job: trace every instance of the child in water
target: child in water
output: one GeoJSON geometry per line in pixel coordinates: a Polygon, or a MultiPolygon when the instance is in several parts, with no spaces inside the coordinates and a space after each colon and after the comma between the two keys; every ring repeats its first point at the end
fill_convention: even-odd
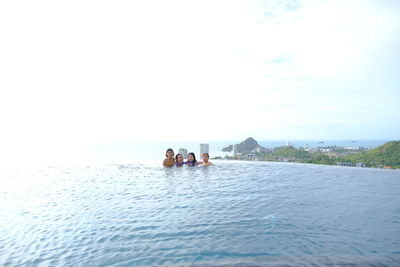
{"type": "Polygon", "coordinates": [[[177,167],[181,167],[185,164],[187,163],[185,161],[184,163],[183,155],[181,154],[177,154],[175,157],[176,162],[175,165],[177,167]]]}
{"type": "Polygon", "coordinates": [[[166,157],[163,162],[163,165],[167,167],[171,167],[175,165],[175,163],[174,152],[172,148],[168,148],[166,151],[166,157]]]}
{"type": "Polygon", "coordinates": [[[186,162],[187,165],[190,166],[195,166],[197,163],[197,161],[194,153],[192,152],[191,151],[188,155],[188,160],[186,162]]]}
{"type": "Polygon", "coordinates": [[[202,157],[203,162],[201,162],[204,166],[208,166],[212,164],[213,163],[209,162],[209,155],[208,153],[204,153],[203,152],[202,157]]]}

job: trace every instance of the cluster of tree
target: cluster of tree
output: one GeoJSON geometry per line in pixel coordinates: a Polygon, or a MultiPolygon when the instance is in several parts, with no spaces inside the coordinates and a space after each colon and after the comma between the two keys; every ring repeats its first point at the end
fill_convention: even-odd
{"type": "Polygon", "coordinates": [[[274,149],[272,153],[261,155],[264,159],[272,161],[283,161],[281,160],[296,162],[304,163],[323,164],[332,165],[336,164],[337,160],[335,157],[330,156],[320,153],[311,153],[303,149],[297,149],[293,147],[280,147],[275,149],[274,149]]]}
{"type": "MultiPolygon", "coordinates": [[[[385,144],[372,150],[355,153],[345,153],[348,155],[340,156],[335,155],[318,152],[311,153],[301,148],[297,148],[290,146],[276,148],[272,150],[268,150],[258,144],[254,138],[249,137],[241,143],[236,145],[237,152],[242,154],[253,153],[262,160],[275,161],[284,161],[319,164],[334,165],[338,162],[351,163],[352,167],[360,163],[367,167],[378,167],[389,166],[393,168],[400,168],[400,141],[392,141],[385,144]]],[[[223,148],[222,151],[231,152],[233,149],[233,145],[223,148]]],[[[343,147],[343,151],[338,147],[333,147],[335,152],[345,152],[343,147]]]]}
{"type": "Polygon", "coordinates": [[[348,162],[352,162],[354,166],[357,162],[361,162],[368,167],[375,167],[390,166],[393,168],[400,168],[400,141],[391,141],[381,146],[376,148],[369,151],[365,151],[357,154],[349,155],[342,158],[348,162]]]}
{"type": "Polygon", "coordinates": [[[391,141],[381,146],[371,150],[362,152],[355,154],[351,154],[344,156],[340,156],[329,155],[322,153],[311,153],[301,148],[298,149],[293,147],[282,147],[274,149],[272,153],[264,154],[259,154],[263,159],[273,161],[287,161],[305,163],[321,164],[330,165],[334,165],[338,162],[349,162],[355,167],[357,163],[361,163],[367,167],[378,167],[389,166],[393,168],[400,168],[400,141],[391,141]]]}

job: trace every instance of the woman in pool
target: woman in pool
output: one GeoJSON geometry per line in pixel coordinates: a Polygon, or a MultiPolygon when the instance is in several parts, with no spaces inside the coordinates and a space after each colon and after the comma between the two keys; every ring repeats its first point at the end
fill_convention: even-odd
{"type": "Polygon", "coordinates": [[[166,157],[163,162],[163,165],[167,167],[171,167],[175,165],[175,162],[174,153],[173,149],[169,148],[168,148],[166,152],[166,157]]]}
{"type": "Polygon", "coordinates": [[[207,153],[203,153],[202,155],[202,159],[203,161],[201,163],[202,165],[207,166],[211,165],[213,163],[209,162],[209,154],[207,153]]]}
{"type": "Polygon", "coordinates": [[[195,166],[197,163],[197,161],[194,153],[192,152],[191,151],[188,155],[188,160],[186,162],[187,165],[190,166],[195,166]]]}
{"type": "Polygon", "coordinates": [[[185,160],[184,159],[182,154],[177,154],[175,157],[176,162],[175,165],[177,167],[181,167],[185,164],[187,163],[183,161],[185,160]]]}

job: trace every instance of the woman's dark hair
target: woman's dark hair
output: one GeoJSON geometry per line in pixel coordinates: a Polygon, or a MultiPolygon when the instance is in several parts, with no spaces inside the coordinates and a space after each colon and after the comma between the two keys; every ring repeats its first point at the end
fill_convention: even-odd
{"type": "Polygon", "coordinates": [[[177,163],[178,160],[178,156],[182,156],[182,154],[176,154],[175,158],[177,163]]]}
{"type": "MultiPolygon", "coordinates": [[[[187,155],[190,156],[188,155],[192,155],[194,159],[194,160],[192,161],[196,163],[197,161],[194,153],[192,152],[191,152],[187,155]]],[[[188,157],[188,158],[189,158],[190,157],[188,157]]]]}
{"type": "Polygon", "coordinates": [[[165,153],[166,157],[168,157],[167,153],[170,151],[172,151],[174,153],[173,149],[172,148],[168,148],[166,151],[166,155],[165,153]]]}

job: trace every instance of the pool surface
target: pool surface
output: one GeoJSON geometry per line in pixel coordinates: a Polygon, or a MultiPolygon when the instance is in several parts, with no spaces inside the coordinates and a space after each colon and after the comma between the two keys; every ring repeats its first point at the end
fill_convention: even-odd
{"type": "Polygon", "coordinates": [[[344,265],[348,264],[390,266],[400,265],[400,171],[304,164],[257,162],[219,161],[213,166],[163,169],[158,162],[137,163],[121,165],[56,166],[32,170],[15,169],[2,172],[0,192],[0,266],[134,266],[138,265],[197,266],[215,266],[316,265],[344,265]]]}

